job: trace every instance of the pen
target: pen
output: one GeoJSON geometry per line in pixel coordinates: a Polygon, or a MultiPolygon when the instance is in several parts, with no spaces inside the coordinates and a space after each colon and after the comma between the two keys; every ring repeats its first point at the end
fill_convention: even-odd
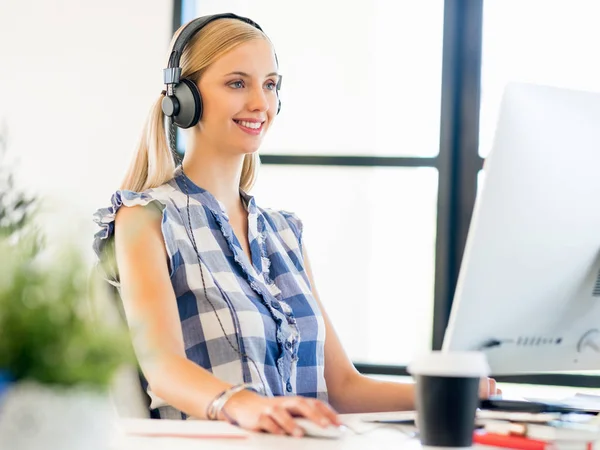
{"type": "Polygon", "coordinates": [[[507,435],[493,433],[477,432],[473,436],[473,442],[482,445],[486,445],[505,448],[528,450],[545,450],[548,448],[552,448],[552,444],[544,441],[536,440],[521,436],[507,435]]]}

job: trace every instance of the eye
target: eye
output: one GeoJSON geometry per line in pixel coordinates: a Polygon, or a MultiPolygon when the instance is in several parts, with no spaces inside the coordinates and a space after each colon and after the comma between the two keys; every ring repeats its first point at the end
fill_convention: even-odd
{"type": "Polygon", "coordinates": [[[277,86],[277,83],[272,80],[268,80],[266,84],[267,89],[272,90],[276,90],[277,86]]]}
{"type": "Polygon", "coordinates": [[[229,82],[229,86],[235,89],[239,89],[244,87],[244,82],[241,80],[236,80],[238,81],[234,81],[230,83],[229,82]]]}

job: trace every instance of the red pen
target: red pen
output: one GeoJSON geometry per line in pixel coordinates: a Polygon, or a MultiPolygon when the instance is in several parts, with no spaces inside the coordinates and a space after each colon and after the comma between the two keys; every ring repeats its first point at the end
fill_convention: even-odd
{"type": "MultiPolygon", "coordinates": [[[[477,444],[484,445],[507,448],[525,450],[559,450],[562,446],[557,442],[550,442],[528,438],[524,436],[512,435],[507,435],[483,432],[475,432],[473,436],[473,442],[477,444]]],[[[593,450],[594,447],[593,442],[578,441],[580,442],[569,442],[565,445],[571,449],[577,448],[577,443],[581,445],[581,450],[593,450]]]]}

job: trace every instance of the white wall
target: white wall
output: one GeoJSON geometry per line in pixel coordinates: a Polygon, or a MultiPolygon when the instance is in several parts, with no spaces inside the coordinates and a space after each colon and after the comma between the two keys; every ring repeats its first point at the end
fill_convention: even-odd
{"type": "Polygon", "coordinates": [[[18,182],[22,188],[42,194],[47,199],[43,222],[50,236],[65,231],[91,256],[92,234],[97,230],[90,217],[99,206],[109,206],[110,195],[117,187],[131,157],[148,111],[162,89],[162,69],[165,65],[171,32],[172,0],[105,0],[98,2],[75,0],[1,0],[0,5],[0,129],[7,128],[9,135],[9,153],[18,159],[18,182]]]}

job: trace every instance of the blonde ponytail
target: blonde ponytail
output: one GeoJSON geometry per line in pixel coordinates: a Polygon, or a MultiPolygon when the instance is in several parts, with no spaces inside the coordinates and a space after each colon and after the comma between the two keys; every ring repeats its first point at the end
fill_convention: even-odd
{"type": "Polygon", "coordinates": [[[168,144],[165,128],[164,116],[161,105],[163,96],[161,95],[152,107],[143,130],[138,147],[121,185],[121,189],[140,192],[150,188],[157,187],[172,179],[175,167],[174,159],[168,144]]]}
{"type": "Polygon", "coordinates": [[[250,154],[246,154],[244,158],[242,170],[239,187],[245,192],[249,192],[253,186],[256,180],[258,174],[258,170],[260,165],[260,159],[258,153],[254,153],[250,154]]]}

